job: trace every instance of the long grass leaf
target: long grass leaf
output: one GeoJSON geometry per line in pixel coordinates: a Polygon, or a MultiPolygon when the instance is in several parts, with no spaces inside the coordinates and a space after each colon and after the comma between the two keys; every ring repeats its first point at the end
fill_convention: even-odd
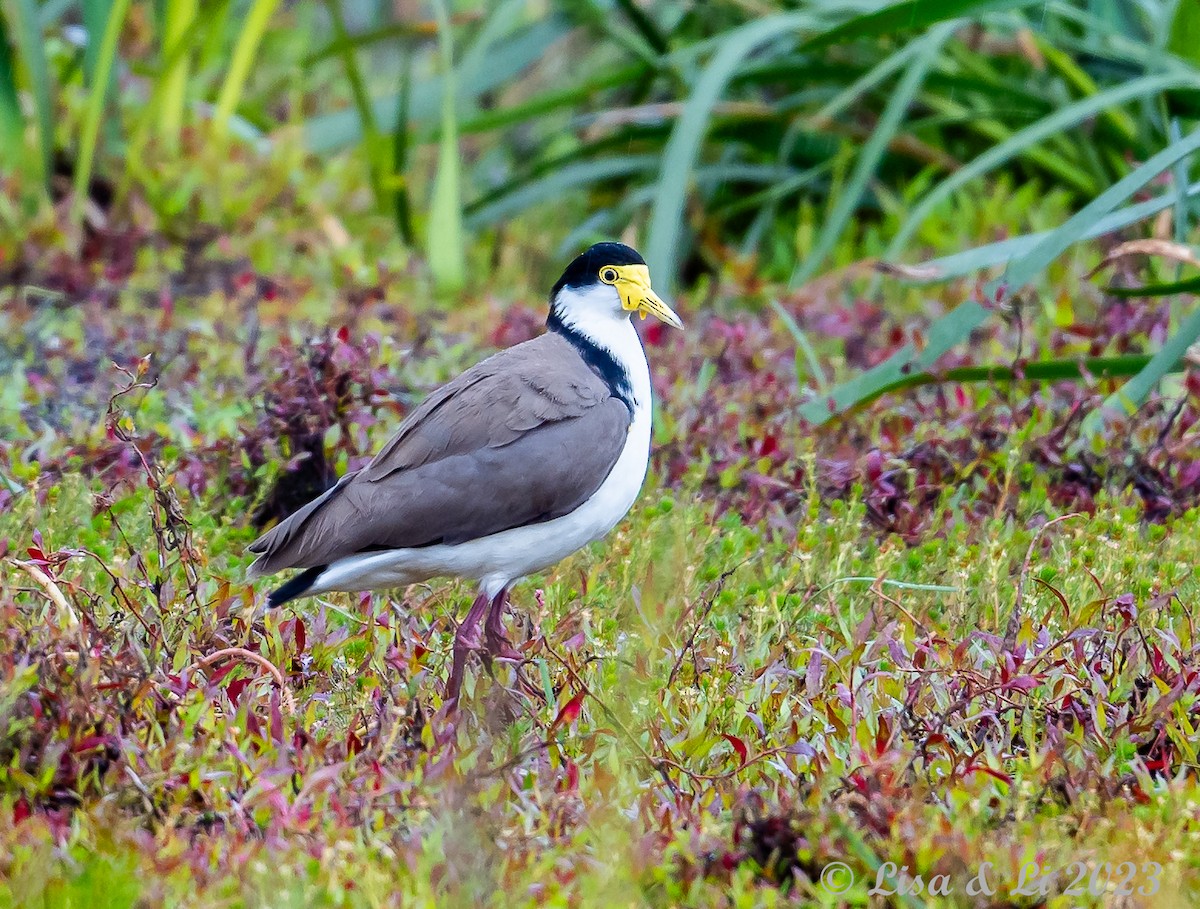
{"type": "MultiPolygon", "coordinates": [[[[1172,187],[1176,196],[1173,214],[1173,224],[1175,243],[1184,244],[1188,235],[1190,226],[1190,206],[1187,191],[1189,180],[1189,160],[1185,158],[1176,162],[1172,170],[1172,187]]],[[[1183,137],[1178,118],[1172,118],[1169,124],[1169,136],[1172,142],[1178,141],[1183,137]]],[[[1176,277],[1179,277],[1180,271],[1177,267],[1176,277]]]]}
{"type": "Polygon", "coordinates": [[[607,3],[602,3],[597,0],[575,0],[570,6],[573,14],[577,16],[582,24],[589,25],[600,32],[628,58],[637,59],[650,66],[657,66],[661,61],[661,53],[648,43],[640,32],[628,29],[614,17],[607,3]]]}
{"type": "MultiPolygon", "coordinates": [[[[1067,248],[1078,241],[1117,205],[1138,191],[1179,160],[1200,148],[1200,129],[1182,140],[1168,146],[1119,181],[1053,231],[1048,233],[1025,255],[1009,264],[1003,276],[990,282],[983,292],[983,299],[993,300],[1014,294],[1039,274],[1067,248]]],[[[836,388],[826,399],[810,402],[800,408],[801,415],[810,422],[821,423],[910,375],[930,370],[938,359],[985,321],[991,310],[979,300],[968,300],[932,323],[927,332],[926,345],[919,354],[911,344],[906,345],[886,361],[836,388]]]]}
{"type": "MultiPolygon", "coordinates": [[[[568,17],[555,14],[539,21],[506,38],[500,47],[495,47],[488,59],[488,65],[477,69],[470,80],[458,86],[459,101],[465,106],[473,106],[480,96],[506,84],[546,54],[549,48],[572,30],[568,17]]],[[[304,140],[307,147],[316,154],[333,152],[357,143],[362,138],[362,123],[356,110],[348,109],[310,119],[304,125],[304,140]]],[[[410,122],[415,126],[425,126],[439,123],[442,115],[442,78],[421,79],[413,85],[409,110],[410,122]]],[[[395,95],[373,99],[372,110],[380,129],[389,132],[395,129],[398,101],[395,95]]]]}
{"type": "Polygon", "coordinates": [[[716,53],[701,74],[673,130],[663,153],[648,233],[646,258],[658,282],[669,292],[674,284],[687,190],[714,107],[734,73],[749,54],[770,40],[819,23],[808,13],[787,13],[774,15],[742,26],[723,36],[716,53]]]}
{"type": "MultiPolygon", "coordinates": [[[[806,334],[793,317],[775,298],[769,301],[772,309],[781,320],[796,344],[798,350],[805,359],[808,371],[815,382],[819,393],[824,394],[829,386],[828,379],[821,365],[818,357],[806,334]]],[[[797,368],[797,381],[803,384],[804,379],[797,368]]],[[[796,364],[799,366],[799,357],[796,364]]]]}
{"type": "Polygon", "coordinates": [[[383,185],[384,174],[387,169],[382,160],[385,149],[382,135],[378,127],[363,78],[357,62],[355,48],[349,41],[341,6],[341,0],[324,0],[335,37],[342,49],[342,63],[348,85],[363,128],[365,151],[372,185],[377,205],[382,209],[386,202],[386,194],[383,185]]]}
{"type": "Polygon", "coordinates": [[[395,218],[398,231],[404,243],[411,248],[415,242],[415,235],[412,223],[412,209],[408,176],[409,150],[409,108],[411,97],[412,75],[412,49],[405,48],[401,70],[396,119],[393,135],[391,184],[393,192],[395,218]]]}
{"type": "Polygon", "coordinates": [[[920,50],[922,43],[913,41],[886,57],[849,85],[839,91],[810,118],[812,123],[820,125],[831,121],[848,109],[866,94],[885,82],[907,65],[912,56],[920,50]]]}
{"type": "Polygon", "coordinates": [[[29,81],[29,88],[32,95],[37,126],[40,153],[42,179],[49,185],[54,141],[50,75],[45,53],[39,16],[34,0],[12,0],[15,27],[13,35],[17,52],[29,81]]]}
{"type": "Polygon", "coordinates": [[[130,4],[130,0],[115,0],[110,10],[99,47],[92,88],[86,104],[75,165],[71,214],[71,221],[77,225],[81,223],[93,167],[101,122],[106,104],[108,85],[117,53],[118,41],[130,4]]]}
{"type": "MultiPolygon", "coordinates": [[[[904,270],[913,282],[923,284],[944,282],[972,274],[983,269],[1003,264],[1026,255],[1052,232],[1043,231],[1011,238],[927,261],[904,270]]],[[[1095,222],[1079,239],[1084,240],[1106,235],[1153,216],[1176,203],[1176,193],[1170,192],[1116,211],[1095,222]]],[[[1188,187],[1186,195],[1188,199],[1200,198],[1200,181],[1188,187]]]]}
{"type": "Polygon", "coordinates": [[[800,46],[802,50],[810,51],[862,38],[890,36],[900,31],[920,30],[944,21],[1015,9],[1034,5],[1041,0],[905,0],[875,11],[858,16],[840,25],[817,34],[800,46]]]}
{"type": "Polygon", "coordinates": [[[1181,369],[1180,363],[1187,351],[1200,337],[1200,308],[1197,308],[1135,376],[1107,398],[1101,406],[1087,415],[1080,428],[1080,445],[1095,438],[1112,418],[1134,413],[1149,394],[1167,373],[1181,369]]]}
{"type": "MultiPolygon", "coordinates": [[[[1119,355],[1121,356],[1050,360],[1024,364],[1020,369],[1002,365],[958,367],[939,372],[924,372],[905,377],[887,386],[878,389],[869,397],[858,400],[856,406],[862,406],[886,394],[930,385],[980,383],[1042,382],[1080,380],[1089,378],[1108,379],[1135,376],[1152,361],[1151,355],[1119,355]]],[[[1179,359],[1170,365],[1169,371],[1179,372],[1186,368],[1186,361],[1179,359]]]]}
{"type": "Polygon", "coordinates": [[[374,44],[402,39],[406,41],[424,39],[431,36],[426,22],[417,23],[400,21],[391,22],[359,32],[342,36],[335,35],[329,42],[304,58],[303,66],[307,68],[326,59],[343,54],[347,48],[361,50],[374,44]]]}
{"type": "Polygon", "coordinates": [[[1200,65],[1200,4],[1186,0],[1176,0],[1174,15],[1171,22],[1167,38],[1167,50],[1187,60],[1196,65],[1200,65]]]}
{"type": "Polygon", "coordinates": [[[170,147],[177,147],[183,127],[191,62],[191,34],[198,12],[199,0],[169,0],[165,8],[162,47],[163,67],[161,104],[158,121],[158,133],[170,147]]]}
{"type": "Polygon", "coordinates": [[[87,38],[84,48],[84,72],[89,83],[93,86],[100,50],[100,41],[109,20],[112,9],[112,0],[81,0],[80,4],[83,23],[87,38]]]}
{"type": "Polygon", "coordinates": [[[938,53],[958,25],[957,21],[941,22],[916,41],[920,46],[889,99],[879,120],[857,158],[854,169],[817,237],[811,252],[793,271],[788,287],[799,286],[815,274],[833,249],[860,203],[869,182],[874,176],[913,99],[921,87],[925,76],[938,53]]]}
{"type": "Polygon", "coordinates": [[[1096,95],[1073,103],[1015,133],[986,151],[943,180],[920,200],[910,211],[885,252],[886,257],[893,258],[899,255],[931,212],[960,188],[1012,160],[1045,138],[1077,125],[1104,110],[1137,98],[1145,98],[1172,87],[1200,87],[1200,74],[1193,76],[1165,75],[1144,76],[1096,95]]]}
{"type": "Polygon", "coordinates": [[[4,167],[11,167],[15,170],[23,170],[27,157],[24,146],[24,123],[17,87],[14,57],[8,34],[7,20],[0,15],[0,160],[6,162],[4,167]]]}
{"type": "Polygon", "coordinates": [[[230,121],[239,103],[259,46],[272,16],[281,0],[253,0],[237,38],[232,55],[229,68],[216,100],[213,116],[213,133],[220,139],[228,134],[230,121]]]}
{"type": "Polygon", "coordinates": [[[666,54],[669,48],[667,40],[645,11],[633,0],[617,0],[617,4],[654,52],[660,55],[666,54]]]}
{"type": "Polygon", "coordinates": [[[427,254],[435,288],[439,294],[452,294],[464,287],[466,276],[463,219],[461,199],[461,171],[458,145],[453,42],[447,0],[433,0],[438,24],[438,44],[442,67],[442,128],[427,231],[427,254]]]}
{"type": "Polygon", "coordinates": [[[493,194],[468,207],[467,225],[474,228],[496,223],[534,205],[560,198],[565,194],[607,180],[642,173],[651,173],[657,162],[656,155],[641,155],[607,157],[592,161],[578,162],[557,167],[544,176],[514,185],[499,194],[493,194]]]}
{"type": "Polygon", "coordinates": [[[1104,289],[1106,294],[1126,298],[1147,298],[1171,296],[1183,293],[1200,293],[1200,276],[1166,283],[1133,287],[1109,286],[1104,289]]]}
{"type": "Polygon", "coordinates": [[[524,101],[474,113],[460,123],[460,134],[464,135],[500,129],[531,120],[541,115],[567,111],[604,89],[630,84],[648,72],[643,63],[615,68],[587,78],[579,84],[542,93],[524,101]]]}
{"type": "Polygon", "coordinates": [[[503,0],[488,5],[489,13],[459,53],[455,68],[455,81],[459,89],[458,105],[461,118],[473,112],[473,99],[463,97],[461,87],[472,85],[479,81],[481,72],[491,66],[498,53],[502,53],[508,38],[519,33],[526,14],[527,0],[503,0]]]}
{"type": "Polygon", "coordinates": [[[998,289],[1003,283],[1009,294],[1021,288],[1041,272],[1070,246],[1079,241],[1097,221],[1177,162],[1200,149],[1200,128],[1181,140],[1170,144],[1116,183],[1053,231],[1024,257],[1011,264],[1004,276],[993,283],[992,287],[998,289]]]}

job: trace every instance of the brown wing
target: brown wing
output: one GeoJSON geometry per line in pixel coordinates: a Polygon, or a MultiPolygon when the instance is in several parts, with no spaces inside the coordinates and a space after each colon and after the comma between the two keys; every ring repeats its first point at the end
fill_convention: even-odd
{"type": "Polygon", "coordinates": [[[606,384],[589,369],[569,343],[550,333],[486,359],[431,395],[404,423],[375,459],[360,472],[346,476],[334,488],[301,509],[249,546],[260,557],[251,569],[256,576],[292,567],[313,567],[364,551],[458,542],[562,516],[586,501],[606,479],[624,446],[632,416],[625,404],[610,395],[606,384]]]}

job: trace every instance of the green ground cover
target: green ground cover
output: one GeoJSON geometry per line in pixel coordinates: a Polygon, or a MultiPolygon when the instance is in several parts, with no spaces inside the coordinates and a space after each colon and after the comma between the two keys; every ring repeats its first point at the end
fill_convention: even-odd
{"type": "Polygon", "coordinates": [[[0,1],[0,256],[0,906],[634,905],[1187,906],[1198,900],[1196,565],[1200,494],[1200,381],[1185,352],[1200,332],[1193,318],[1194,13],[1170,3],[757,4],[470,4],[366,13],[352,3],[45,3],[0,1]],[[249,541],[375,451],[413,404],[469,363],[541,331],[546,293],[569,252],[611,233],[648,249],[688,329],[642,328],[658,396],[651,474],[635,509],[610,537],[516,588],[513,628],[535,696],[514,690],[514,668],[475,669],[457,716],[442,704],[454,623],[474,591],[443,581],[373,597],[335,595],[266,611],[265,588],[243,581],[249,541]],[[70,29],[84,24],[113,40],[81,47],[70,29]],[[448,56],[459,91],[444,105],[448,56]]]}

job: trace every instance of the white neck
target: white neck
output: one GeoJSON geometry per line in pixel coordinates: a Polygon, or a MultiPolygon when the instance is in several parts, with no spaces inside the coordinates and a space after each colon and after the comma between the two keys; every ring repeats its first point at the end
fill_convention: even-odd
{"type": "Polygon", "coordinates": [[[565,326],[611,354],[627,373],[635,409],[649,408],[651,404],[651,387],[648,363],[643,346],[628,314],[617,308],[615,312],[609,303],[616,295],[611,286],[601,285],[586,291],[563,290],[555,302],[555,311],[565,326]]]}

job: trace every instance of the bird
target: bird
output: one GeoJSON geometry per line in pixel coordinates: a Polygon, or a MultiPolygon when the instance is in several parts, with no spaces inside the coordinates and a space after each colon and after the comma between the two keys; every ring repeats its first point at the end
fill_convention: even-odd
{"type": "Polygon", "coordinates": [[[322,593],[378,591],[449,576],[475,582],[478,593],[455,633],[445,698],[457,705],[469,655],[520,662],[522,658],[505,633],[504,616],[511,587],[525,576],[548,568],[611,531],[631,509],[647,474],[651,438],[652,390],[648,360],[631,316],[652,317],[681,330],[681,318],[653,291],[647,262],[634,249],[616,241],[594,244],[571,261],[550,292],[545,332],[486,358],[427,396],[401,423],[395,433],[363,469],[350,473],[250,544],[249,580],[291,569],[302,570],[269,594],[270,607],[322,593]]]}

